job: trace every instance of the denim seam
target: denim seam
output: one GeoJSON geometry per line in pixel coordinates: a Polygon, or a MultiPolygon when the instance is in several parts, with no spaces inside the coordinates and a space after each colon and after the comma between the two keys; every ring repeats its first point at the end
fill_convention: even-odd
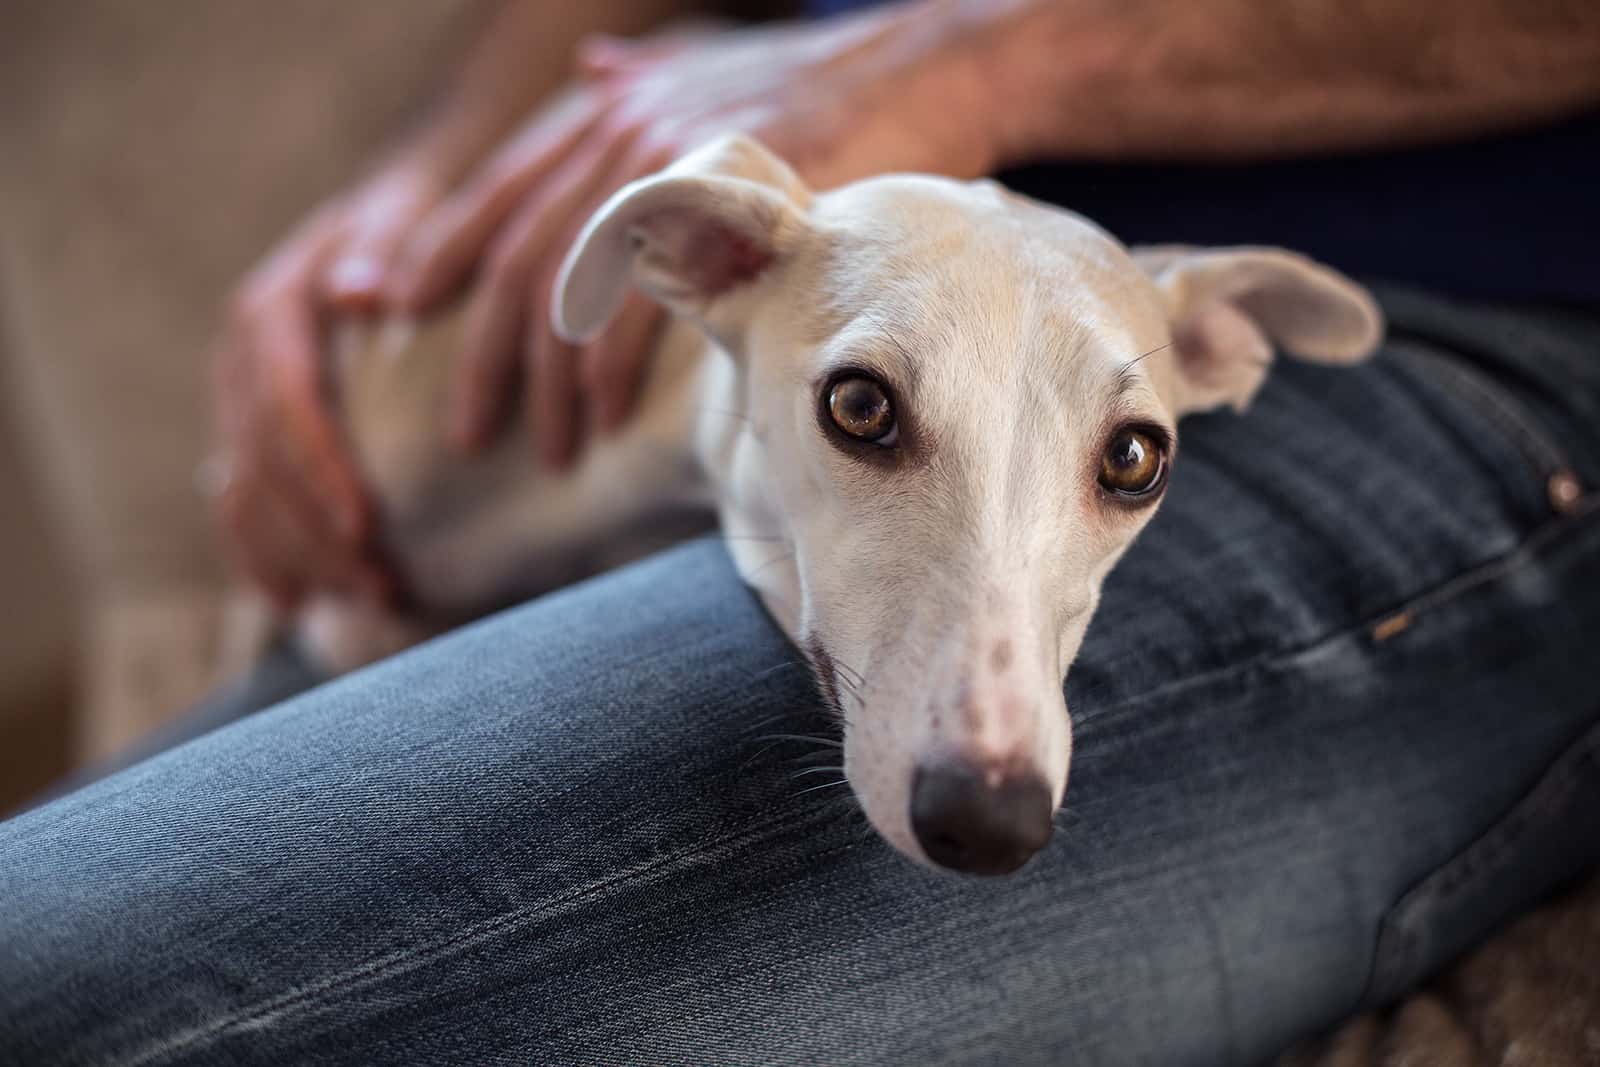
{"type": "Polygon", "coordinates": [[[1442,865],[1429,872],[1404,893],[1381,921],[1371,974],[1360,1003],[1374,1003],[1394,997],[1417,977],[1414,973],[1422,942],[1416,920],[1420,913],[1443,906],[1484,873],[1501,867],[1531,833],[1546,827],[1566,806],[1582,781],[1600,769],[1600,728],[1591,727],[1575,744],[1565,750],[1529,790],[1481,834],[1442,865]]]}
{"type": "MultiPolygon", "coordinates": [[[[607,1001],[606,1012],[613,1013],[630,1005],[648,995],[662,995],[670,992],[675,985],[671,984],[664,986],[653,986],[645,992],[611,998],[607,1001]]],[[[605,1028],[603,1023],[590,1020],[580,1027],[564,1028],[563,1033],[570,1033],[574,1038],[599,1037],[603,1035],[605,1028]]],[[[849,851],[860,846],[860,841],[852,841],[845,844],[831,846],[815,853],[813,858],[817,863],[828,857],[849,851]]],[[[477,1023],[469,1023],[462,1026],[436,1031],[434,1037],[439,1038],[449,1038],[470,1030],[477,1023]]],[[[773,887],[777,893],[809,878],[807,873],[773,887]]],[[[689,982],[691,978],[685,978],[674,984],[680,985],[689,982]]]]}
{"type": "Polygon", "coordinates": [[[1268,669],[1354,635],[1368,634],[1394,618],[1439,609],[1473,590],[1522,568],[1551,543],[1566,535],[1583,533],[1600,518],[1600,493],[1592,493],[1581,500],[1571,512],[1541,524],[1504,553],[1472,565],[1430,587],[1400,598],[1397,602],[1348,625],[1323,631],[1289,646],[1265,651],[1247,660],[1182,677],[1104,707],[1099,713],[1078,718],[1080,727],[1115,710],[1188,689],[1268,669]]]}
{"type": "Polygon", "coordinates": [[[1481,371],[1441,353],[1425,340],[1407,337],[1391,339],[1389,347],[1392,354],[1401,357],[1398,365],[1461,401],[1495,429],[1512,449],[1518,453],[1540,483],[1537,487],[1543,493],[1542,481],[1555,471],[1570,466],[1565,450],[1555,441],[1555,436],[1538,418],[1481,371]],[[1407,366],[1414,361],[1433,367],[1436,374],[1420,376],[1416,367],[1407,366]]]}
{"type": "Polygon", "coordinates": [[[1600,517],[1600,494],[1589,494],[1568,515],[1538,527],[1508,552],[1486,561],[1410,598],[1372,620],[1368,625],[1374,625],[1405,611],[1418,612],[1433,610],[1457,598],[1478,585],[1493,581],[1517,569],[1527,561],[1520,557],[1540,551],[1547,541],[1553,540],[1569,528],[1583,527],[1584,520],[1600,517]]]}
{"type": "Polygon", "coordinates": [[[737,846],[750,839],[760,840],[804,823],[807,816],[815,817],[815,810],[760,821],[703,846],[624,870],[556,897],[483,919],[441,940],[390,953],[224,1017],[189,1029],[185,1035],[161,1040],[120,1061],[126,1067],[148,1063],[160,1056],[183,1052],[204,1041],[298,1007],[317,996],[375,982],[416,965],[423,965],[448,955],[451,950],[471,945],[486,935],[514,931],[530,923],[559,916],[562,911],[612,887],[675,866],[696,864],[731,846],[737,846]]]}

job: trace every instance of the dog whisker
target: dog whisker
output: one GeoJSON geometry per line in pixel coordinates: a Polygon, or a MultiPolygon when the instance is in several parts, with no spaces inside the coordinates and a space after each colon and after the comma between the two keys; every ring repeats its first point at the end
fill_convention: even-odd
{"type": "Polygon", "coordinates": [[[797,792],[792,795],[791,799],[816,791],[835,787],[848,784],[848,779],[842,778],[836,781],[828,782],[806,788],[797,792]]]}
{"type": "Polygon", "coordinates": [[[832,809],[832,816],[825,825],[830,828],[843,823],[848,824],[848,841],[844,848],[855,848],[876,838],[876,832],[867,818],[859,800],[853,790],[842,790],[816,798],[814,802],[821,811],[832,809]]]}
{"type": "Polygon", "coordinates": [[[747,583],[752,582],[755,577],[770,567],[787,560],[793,560],[796,555],[792,550],[778,555],[766,561],[745,577],[747,583]]]}
{"type": "Polygon", "coordinates": [[[865,679],[862,673],[834,658],[833,663],[836,688],[853,699],[858,709],[865,709],[865,700],[862,691],[865,687],[865,679]]]}
{"type": "Polygon", "coordinates": [[[788,735],[767,735],[762,737],[751,738],[751,743],[759,743],[764,740],[769,741],[758,749],[745,761],[740,766],[740,770],[746,770],[767,753],[785,742],[781,739],[788,735]]]}
{"type": "Polygon", "coordinates": [[[841,670],[841,664],[830,657],[828,663],[833,679],[836,683],[854,694],[859,695],[860,687],[860,679],[846,665],[841,670]]]}
{"type": "Polygon", "coordinates": [[[822,760],[837,760],[840,754],[838,750],[822,749],[788,758],[784,762],[792,766],[803,765],[809,763],[814,764],[822,760]]]}
{"type": "Polygon", "coordinates": [[[791,779],[798,779],[803,777],[826,772],[843,773],[843,767],[835,765],[821,766],[809,768],[791,774],[791,779]]]}
{"type": "MultiPolygon", "coordinates": [[[[858,706],[862,706],[862,698],[860,693],[854,686],[847,684],[836,684],[838,691],[852,698],[858,706]]],[[[842,683],[842,679],[835,677],[835,683],[842,683]]]]}
{"type": "Polygon", "coordinates": [[[777,743],[772,743],[760,748],[738,767],[741,772],[747,770],[761,758],[765,754],[775,748],[777,743]]]}
{"type": "MultiPolygon", "coordinates": [[[[767,716],[755,722],[746,725],[745,733],[781,722],[790,717],[792,713],[787,710],[773,715],[767,716]]],[[[762,738],[756,738],[752,740],[759,740],[762,738]]]]}
{"type": "MultiPolygon", "coordinates": [[[[840,695],[850,698],[858,709],[863,709],[865,705],[864,699],[858,688],[843,676],[835,672],[833,677],[835,694],[836,698],[840,695]]],[[[844,711],[843,704],[836,699],[834,711],[841,713],[844,711]]]]}
{"type": "Polygon", "coordinates": [[[1122,370],[1125,370],[1142,360],[1150,356],[1170,348],[1176,342],[1171,341],[1151,349],[1141,354],[1123,365],[1122,370]]]}
{"type": "Polygon", "coordinates": [[[730,409],[705,405],[699,405],[697,410],[722,415],[740,420],[755,426],[754,421],[748,414],[730,409]]]}
{"type": "MultiPolygon", "coordinates": [[[[747,769],[767,753],[782,744],[789,743],[800,743],[820,746],[818,749],[808,754],[812,759],[824,756],[837,758],[838,750],[843,748],[843,741],[823,736],[788,733],[770,733],[749,738],[750,742],[756,744],[767,742],[740,765],[740,770],[747,769]]],[[[786,713],[764,719],[762,723],[769,723],[787,717],[786,713]]]]}
{"type": "Polygon", "coordinates": [[[845,677],[850,682],[852,689],[859,690],[865,687],[865,679],[861,672],[840,660],[836,658],[833,661],[836,672],[845,677]]]}
{"type": "Polygon", "coordinates": [[[783,741],[806,742],[841,748],[844,746],[842,741],[820,736],[781,733],[763,735],[751,740],[758,741],[772,741],[779,742],[783,741]]]}
{"type": "Polygon", "coordinates": [[[847,790],[818,799],[819,806],[825,809],[831,807],[835,809],[832,825],[848,820],[854,823],[856,828],[854,839],[845,847],[854,848],[875,836],[875,832],[866,820],[858,799],[853,791],[847,790]]]}
{"type": "Polygon", "coordinates": [[[848,795],[855,813],[861,817],[857,830],[857,839],[855,844],[859,846],[865,844],[870,840],[876,839],[876,832],[870,822],[866,819],[864,810],[861,806],[859,801],[853,792],[848,795]]]}
{"type": "Polygon", "coordinates": [[[803,667],[807,665],[801,660],[791,660],[774,665],[759,672],[750,679],[753,682],[762,680],[782,670],[803,667]]]}

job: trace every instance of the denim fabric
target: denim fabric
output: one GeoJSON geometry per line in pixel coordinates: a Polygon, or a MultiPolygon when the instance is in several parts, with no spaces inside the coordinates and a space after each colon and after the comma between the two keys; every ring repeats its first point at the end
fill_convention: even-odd
{"type": "Polygon", "coordinates": [[[1558,493],[1566,474],[1600,487],[1600,324],[1583,314],[1464,308],[1393,292],[1394,340],[1374,364],[1347,371],[1283,364],[1248,415],[1190,419],[1168,501],[1112,577],[1067,691],[1077,743],[1066,803],[1052,844],[1015,878],[979,882],[915,868],[872,836],[840,787],[804,792],[832,775],[792,776],[835,757],[825,745],[770,737],[834,731],[791,648],[738,581],[720,544],[703,540],[499,616],[207,735],[0,825],[0,1062],[23,1064],[1247,1064],[1406,987],[1600,859],[1600,699],[1591,654],[1600,626],[1600,496],[1558,493]]]}

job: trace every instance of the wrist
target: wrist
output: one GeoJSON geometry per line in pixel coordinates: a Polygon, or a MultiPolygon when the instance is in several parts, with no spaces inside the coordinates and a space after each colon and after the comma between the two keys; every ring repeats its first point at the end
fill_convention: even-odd
{"type": "Polygon", "coordinates": [[[1214,78],[1212,46],[1218,39],[1244,41],[1246,34],[1231,15],[1234,5],[1223,4],[1199,17],[1181,7],[1148,13],[1140,5],[1052,0],[932,0],[928,8],[938,13],[949,47],[962,51],[992,169],[997,170],[1049,159],[1118,157],[1124,152],[1133,115],[1156,87],[1166,84],[1173,64],[1198,70],[1201,82],[1214,78]]]}
{"type": "Polygon", "coordinates": [[[1072,5],[1046,0],[1019,0],[997,4],[975,3],[971,0],[953,0],[961,10],[954,21],[967,41],[971,64],[977,72],[973,81],[983,100],[983,122],[987,132],[992,169],[998,170],[1035,161],[1043,156],[1061,152],[1074,124],[1071,116],[1081,111],[1081,100],[1091,89],[1111,44],[1090,22],[1071,11],[1072,5]]]}
{"type": "Polygon", "coordinates": [[[899,102],[933,141],[944,144],[939,160],[930,162],[929,169],[963,178],[984,176],[1003,166],[1012,135],[1010,112],[1017,106],[1008,89],[1008,79],[997,76],[1010,50],[1008,38],[1016,4],[973,0],[909,0],[871,13],[869,42],[882,47],[879,56],[891,74],[885,89],[899,102]]]}
{"type": "Polygon", "coordinates": [[[961,126],[973,160],[980,161],[983,174],[1030,161],[1060,147],[1064,112],[1062,106],[1093,79],[1093,71],[1106,65],[1095,56],[1110,52],[1110,42],[1062,0],[924,0],[899,6],[894,12],[910,49],[939,73],[936,106],[944,121],[961,126]]]}

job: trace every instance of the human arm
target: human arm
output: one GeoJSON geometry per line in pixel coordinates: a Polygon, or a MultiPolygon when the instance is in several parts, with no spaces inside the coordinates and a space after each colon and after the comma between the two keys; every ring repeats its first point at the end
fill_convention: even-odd
{"type": "Polygon", "coordinates": [[[473,179],[425,225],[399,268],[393,298],[406,311],[421,313],[476,278],[451,420],[459,443],[478,447],[492,439],[515,406],[505,385],[521,373],[545,456],[560,463],[575,455],[586,398],[602,428],[624,419],[643,369],[651,311],[637,301],[599,341],[579,351],[553,335],[546,311],[550,283],[577,226],[612,191],[710,136],[736,129],[756,136],[782,155],[814,186],[825,187],[885,170],[924,170],[963,178],[1042,159],[1244,159],[1375,147],[1484,131],[1568,113],[1600,98],[1600,23],[1578,4],[1523,5],[1507,0],[1467,0],[1442,13],[1403,5],[1305,0],[1265,6],[1245,0],[1144,4],[1034,0],[1005,4],[964,0],[919,0],[820,23],[762,27],[663,45],[594,39],[584,45],[588,125],[580,134],[473,179]]]}
{"type": "Polygon", "coordinates": [[[1154,4],[1029,2],[1001,6],[952,3],[947,16],[952,36],[967,35],[992,77],[997,124],[996,159],[1003,164],[1050,159],[1244,160],[1391,147],[1484,133],[1564,116],[1600,103],[1600,9],[1585,3],[1466,0],[1446,6],[1398,4],[1380,0],[1293,0],[1268,5],[1242,0],[1154,4]]]}
{"type": "Polygon", "coordinates": [[[372,507],[335,419],[319,337],[330,310],[367,310],[406,234],[536,101],[570,75],[574,42],[586,32],[634,32],[678,7],[678,0],[593,0],[580,6],[508,2],[497,9],[463,67],[432,106],[362,180],[315,211],[236,286],[214,360],[214,396],[226,472],[218,507],[229,548],[238,565],[286,611],[313,588],[346,589],[381,599],[392,594],[392,579],[377,553],[372,507]]]}

